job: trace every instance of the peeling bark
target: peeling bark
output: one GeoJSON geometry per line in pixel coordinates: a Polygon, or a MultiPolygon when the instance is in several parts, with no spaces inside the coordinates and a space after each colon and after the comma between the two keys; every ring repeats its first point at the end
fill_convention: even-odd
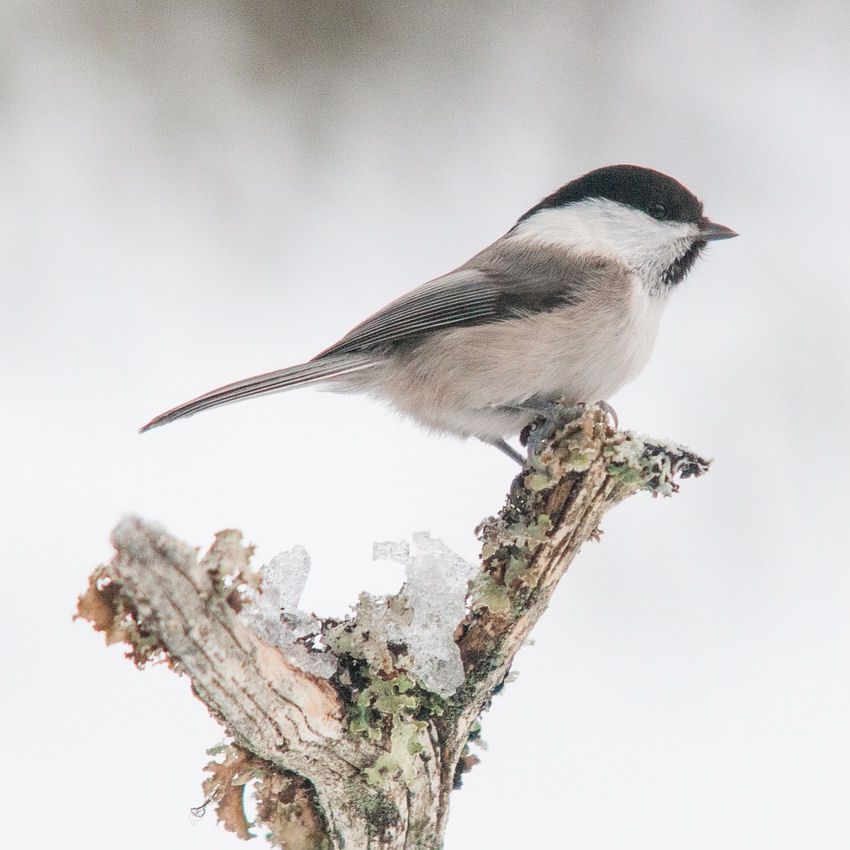
{"type": "MultiPolygon", "coordinates": [[[[454,634],[465,672],[465,683],[448,698],[427,691],[403,663],[403,647],[380,645],[381,664],[361,650],[369,629],[355,619],[322,622],[322,640],[337,655],[338,670],[329,680],[305,671],[278,649],[261,641],[238,615],[258,582],[238,531],[221,532],[204,558],[157,526],[132,517],[121,522],[112,535],[116,556],[91,576],[88,590],[78,601],[78,615],[106,634],[107,642],[125,641],[136,665],[162,660],[191,679],[193,690],[225,728],[234,742],[223,750],[224,761],[211,761],[203,788],[225,826],[244,839],[252,836],[242,803],[246,787],[257,796],[258,820],[277,846],[305,850],[436,850],[442,845],[451,794],[462,772],[476,763],[467,746],[481,712],[504,681],[516,653],[548,605],[556,585],[585,541],[598,536],[599,523],[606,511],[639,489],[668,496],[678,488],[674,479],[702,475],[710,463],[680,447],[610,430],[601,412],[590,409],[533,450],[529,466],[515,480],[502,511],[479,526],[482,552],[480,569],[469,585],[466,616],[454,634]]],[[[401,593],[387,604],[405,605],[401,593]]]]}

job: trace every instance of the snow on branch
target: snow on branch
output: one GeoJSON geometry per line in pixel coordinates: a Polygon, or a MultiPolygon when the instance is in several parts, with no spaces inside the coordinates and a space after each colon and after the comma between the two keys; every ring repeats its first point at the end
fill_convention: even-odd
{"type": "Polygon", "coordinates": [[[593,408],[533,446],[527,468],[514,480],[502,511],[480,524],[481,562],[468,564],[427,533],[414,534],[412,543],[376,543],[375,556],[403,563],[407,579],[398,594],[382,598],[362,593],[349,618],[321,619],[297,608],[309,569],[309,555],[299,546],[254,572],[239,531],[221,531],[203,558],[158,526],[133,517],[123,520],[111,535],[116,557],[91,575],[87,592],[78,600],[78,615],[106,634],[107,643],[126,642],[128,655],[139,667],[158,661],[189,677],[193,690],[225,728],[232,742],[210,751],[203,808],[213,802],[224,827],[247,839],[262,827],[275,846],[308,850],[438,850],[445,830],[450,792],[477,760],[468,747],[478,734],[480,715],[508,675],[513,658],[546,607],[559,580],[585,540],[597,538],[604,512],[640,489],[665,497],[678,490],[677,479],[703,475],[710,463],[680,446],[609,429],[604,414],[593,408]],[[249,823],[244,807],[246,788],[256,797],[256,823],[249,823]]]}

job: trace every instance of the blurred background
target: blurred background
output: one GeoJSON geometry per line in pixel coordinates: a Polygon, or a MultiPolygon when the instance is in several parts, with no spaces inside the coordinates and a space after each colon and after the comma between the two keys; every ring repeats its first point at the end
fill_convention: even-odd
{"type": "Polygon", "coordinates": [[[499,507],[515,468],[488,446],[431,437],[370,402],[307,390],[222,409],[140,437],[135,430],[155,413],[224,382],[307,359],[393,297],[457,265],[506,230],[537,199],[594,166],[629,161],[669,172],[703,197],[708,215],[740,231],[741,239],[712,246],[670,303],[649,369],[613,401],[625,427],[680,441],[717,460],[711,474],[667,501],[637,496],[605,518],[603,540],[582,552],[515,667],[520,674],[482,719],[488,749],[454,798],[446,849],[575,846],[584,850],[847,847],[850,740],[848,509],[845,454],[850,391],[848,253],[850,15],[846,2],[651,2],[467,3],[7,0],[0,1],[0,277],[2,594],[1,605],[4,844],[17,848],[233,848],[238,840],[188,810],[199,803],[204,750],[222,735],[184,681],[161,669],[140,673],[71,614],[90,569],[110,558],[109,531],[124,512],[138,512],[199,547],[223,527],[239,527],[257,547],[257,563],[300,542],[315,559],[305,605],[321,613],[344,612],[359,590],[394,591],[400,573],[371,559],[371,543],[428,529],[470,560],[476,558],[475,524],[499,507]]]}

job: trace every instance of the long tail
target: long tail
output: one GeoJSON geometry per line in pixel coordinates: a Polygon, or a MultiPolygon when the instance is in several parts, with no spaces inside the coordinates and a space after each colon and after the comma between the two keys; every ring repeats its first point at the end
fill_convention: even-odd
{"type": "Polygon", "coordinates": [[[250,377],[218,388],[158,415],[140,429],[140,433],[200,412],[256,396],[282,391],[344,375],[374,365],[374,360],[364,355],[348,354],[337,357],[329,357],[250,377]]]}

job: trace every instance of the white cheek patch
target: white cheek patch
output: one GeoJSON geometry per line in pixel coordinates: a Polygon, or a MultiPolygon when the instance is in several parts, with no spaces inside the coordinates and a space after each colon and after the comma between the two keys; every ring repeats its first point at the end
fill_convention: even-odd
{"type": "Polygon", "coordinates": [[[567,206],[542,209],[518,224],[510,234],[512,238],[524,239],[556,245],[582,255],[595,255],[610,258],[631,269],[652,277],[660,276],[669,265],[689,248],[697,231],[697,225],[689,223],[657,221],[647,214],[628,206],[606,199],[587,199],[567,206]]]}

